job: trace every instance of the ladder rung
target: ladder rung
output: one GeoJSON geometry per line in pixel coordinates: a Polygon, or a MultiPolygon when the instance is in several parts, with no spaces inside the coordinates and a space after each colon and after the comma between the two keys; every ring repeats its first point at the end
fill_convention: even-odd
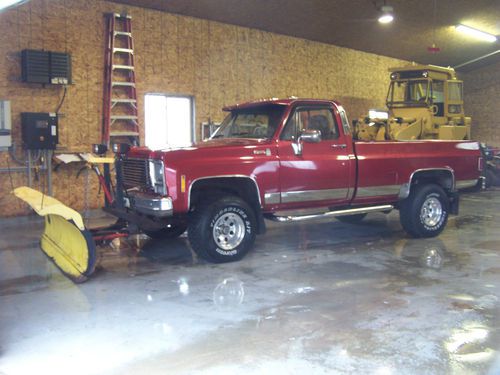
{"type": "Polygon", "coordinates": [[[137,102],[136,99],[133,99],[120,98],[116,99],[111,99],[112,103],[122,103],[135,104],[137,102]]]}
{"type": "Polygon", "coordinates": [[[126,53],[133,54],[133,50],[128,48],[113,48],[113,52],[124,53],[126,53]]]}
{"type": "Polygon", "coordinates": [[[114,35],[117,36],[123,36],[132,37],[132,36],[131,32],[119,31],[114,31],[114,35]]]}
{"type": "Polygon", "coordinates": [[[124,18],[129,19],[133,18],[131,16],[126,14],[124,15],[123,15],[119,13],[115,13],[113,14],[115,18],[124,18]]]}
{"type": "Polygon", "coordinates": [[[109,117],[111,118],[109,119],[114,120],[134,120],[134,121],[138,119],[138,116],[132,115],[114,115],[109,117]]]}
{"type": "Polygon", "coordinates": [[[125,70],[134,70],[134,66],[126,65],[113,65],[112,68],[114,70],[118,69],[125,70]]]}
{"type": "Polygon", "coordinates": [[[110,135],[111,137],[115,137],[132,136],[139,137],[139,133],[138,132],[128,131],[118,131],[114,132],[111,132],[110,135]]]}
{"type": "Polygon", "coordinates": [[[131,87],[135,87],[135,83],[131,82],[124,82],[114,81],[116,82],[112,82],[112,86],[116,86],[131,87]]]}

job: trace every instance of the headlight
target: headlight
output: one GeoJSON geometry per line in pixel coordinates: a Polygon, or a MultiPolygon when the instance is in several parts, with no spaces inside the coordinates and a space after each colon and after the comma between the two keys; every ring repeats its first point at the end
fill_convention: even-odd
{"type": "Polygon", "coordinates": [[[117,154],[126,154],[130,149],[130,145],[125,143],[116,143],[112,144],[112,151],[117,154]]]}
{"type": "Polygon", "coordinates": [[[152,187],[155,193],[162,195],[167,195],[167,189],[165,181],[164,170],[164,166],[162,160],[149,160],[149,175],[152,187]]]}

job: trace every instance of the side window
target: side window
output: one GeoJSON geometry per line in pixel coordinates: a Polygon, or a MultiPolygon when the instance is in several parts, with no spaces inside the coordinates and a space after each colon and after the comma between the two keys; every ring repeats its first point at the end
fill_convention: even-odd
{"type": "Polygon", "coordinates": [[[444,116],[444,81],[436,80],[434,80],[432,86],[432,103],[437,107],[437,111],[436,116],[444,116]]]}
{"type": "Polygon", "coordinates": [[[339,135],[338,131],[338,127],[332,112],[329,108],[312,108],[298,107],[289,118],[281,135],[281,140],[296,140],[300,134],[305,129],[309,129],[320,130],[322,139],[323,140],[337,139],[339,135]]]}

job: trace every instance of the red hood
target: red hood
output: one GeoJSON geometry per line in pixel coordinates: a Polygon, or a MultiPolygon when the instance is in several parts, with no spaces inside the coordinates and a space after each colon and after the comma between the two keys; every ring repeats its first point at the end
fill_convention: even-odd
{"type": "Polygon", "coordinates": [[[132,148],[126,156],[131,157],[159,159],[168,159],[181,157],[189,157],[187,156],[198,157],[208,152],[212,155],[219,149],[225,153],[228,148],[243,148],[250,147],[252,148],[261,145],[270,145],[272,140],[264,139],[227,138],[225,139],[215,139],[194,143],[188,146],[173,148],[167,148],[153,151],[145,147],[138,147],[132,148]]]}

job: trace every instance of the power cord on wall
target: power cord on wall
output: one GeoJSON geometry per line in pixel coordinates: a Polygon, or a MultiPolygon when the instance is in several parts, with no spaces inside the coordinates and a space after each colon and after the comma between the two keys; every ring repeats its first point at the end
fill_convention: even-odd
{"type": "Polygon", "coordinates": [[[64,85],[64,92],[60,102],[57,107],[55,113],[58,114],[65,100],[65,99],[67,92],[67,85],[64,85]]]}

